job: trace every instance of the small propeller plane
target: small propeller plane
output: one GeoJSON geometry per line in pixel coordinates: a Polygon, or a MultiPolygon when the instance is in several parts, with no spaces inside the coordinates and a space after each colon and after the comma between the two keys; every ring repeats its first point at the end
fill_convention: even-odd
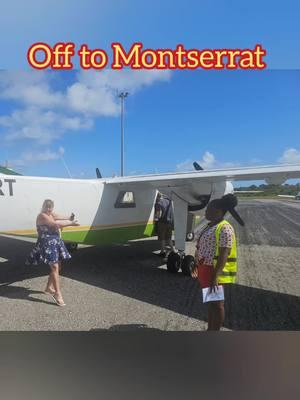
{"type": "Polygon", "coordinates": [[[36,236],[35,220],[44,200],[49,198],[54,201],[56,210],[60,213],[68,214],[75,213],[81,225],[64,228],[62,236],[66,242],[96,245],[125,242],[129,240],[153,236],[154,220],[154,206],[158,190],[173,200],[174,211],[174,226],[176,253],[170,253],[167,264],[169,271],[176,272],[181,268],[184,274],[189,274],[191,269],[192,256],[185,256],[186,235],[191,233],[191,216],[196,214],[207,205],[209,201],[234,191],[232,181],[263,180],[270,184],[283,184],[287,179],[300,178],[300,165],[288,165],[253,167],[210,170],[205,171],[194,164],[196,170],[191,172],[125,177],[103,178],[99,170],[97,172],[97,179],[67,179],[8,175],[0,172],[0,233],[8,235],[36,236]]]}

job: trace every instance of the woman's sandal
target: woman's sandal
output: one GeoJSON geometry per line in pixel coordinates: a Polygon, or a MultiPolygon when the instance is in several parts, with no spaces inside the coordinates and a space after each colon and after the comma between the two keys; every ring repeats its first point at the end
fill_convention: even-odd
{"type": "Polygon", "coordinates": [[[53,296],[55,293],[54,289],[53,291],[51,290],[47,291],[49,290],[44,290],[44,292],[42,293],[47,294],[53,296]]]}
{"type": "Polygon", "coordinates": [[[62,303],[57,300],[55,296],[56,295],[52,295],[52,297],[57,305],[61,307],[63,306],[67,306],[66,305],[63,301],[62,303]]]}

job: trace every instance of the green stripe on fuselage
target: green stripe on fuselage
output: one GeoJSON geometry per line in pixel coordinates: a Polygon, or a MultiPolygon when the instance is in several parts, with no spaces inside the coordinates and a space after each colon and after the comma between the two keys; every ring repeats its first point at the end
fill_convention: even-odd
{"type": "Polygon", "coordinates": [[[123,243],[128,241],[145,237],[149,237],[153,235],[153,223],[145,225],[129,226],[103,229],[83,231],[74,232],[70,231],[66,231],[62,233],[62,239],[68,242],[73,242],[94,245],[114,243],[123,243]]]}

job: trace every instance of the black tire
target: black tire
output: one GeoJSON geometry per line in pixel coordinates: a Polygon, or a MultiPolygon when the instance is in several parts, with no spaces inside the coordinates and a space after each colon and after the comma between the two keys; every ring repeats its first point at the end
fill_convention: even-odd
{"type": "Polygon", "coordinates": [[[186,241],[193,241],[194,239],[194,232],[188,232],[186,235],[186,241]]]}
{"type": "Polygon", "coordinates": [[[68,242],[64,244],[66,245],[66,247],[69,252],[73,252],[77,250],[78,246],[78,244],[73,242],[68,242]]]}
{"type": "Polygon", "coordinates": [[[168,272],[172,273],[176,273],[179,271],[181,264],[181,259],[179,254],[174,252],[171,252],[168,257],[167,262],[167,268],[168,272]]]}
{"type": "Polygon", "coordinates": [[[194,257],[190,255],[186,255],[188,256],[185,256],[182,262],[181,268],[182,270],[183,275],[187,276],[191,276],[191,273],[194,268],[195,262],[194,257]]]}

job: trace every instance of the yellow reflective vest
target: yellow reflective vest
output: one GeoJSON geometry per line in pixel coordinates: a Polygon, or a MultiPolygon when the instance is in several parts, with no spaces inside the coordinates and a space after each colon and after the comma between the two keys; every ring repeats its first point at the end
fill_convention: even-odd
{"type": "MultiPolygon", "coordinates": [[[[237,259],[236,238],[234,233],[233,238],[233,245],[227,259],[227,261],[222,271],[218,276],[218,283],[220,284],[231,283],[235,283],[236,279],[237,269],[237,259]]],[[[231,226],[228,221],[224,220],[217,225],[215,232],[216,243],[216,247],[214,259],[214,267],[216,267],[219,254],[219,249],[220,235],[222,227],[227,224],[231,226]]],[[[234,231],[232,227],[233,233],[234,231]]]]}

